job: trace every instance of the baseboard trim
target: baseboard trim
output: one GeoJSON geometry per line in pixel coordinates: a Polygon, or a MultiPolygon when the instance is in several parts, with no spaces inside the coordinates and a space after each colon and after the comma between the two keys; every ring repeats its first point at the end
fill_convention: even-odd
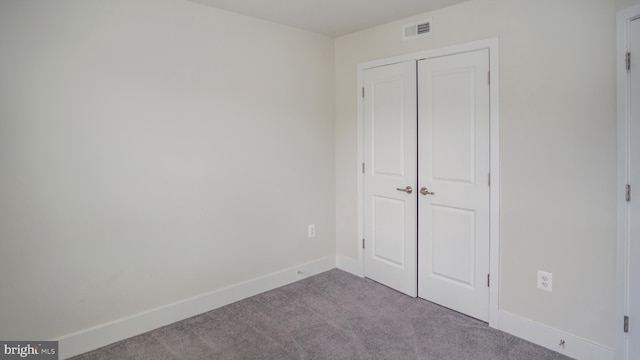
{"type": "Polygon", "coordinates": [[[336,256],[329,256],[319,259],[217,290],[180,301],[111,322],[70,334],[53,340],[59,341],[59,357],[64,359],[87,352],[112,343],[188,318],[273,289],[298,281],[306,277],[318,274],[336,267],[336,256]]]}
{"type": "Polygon", "coordinates": [[[614,360],[614,350],[548,326],[499,309],[498,316],[498,324],[497,329],[508,333],[536,344],[578,360],[614,360]],[[560,340],[564,340],[564,346],[559,346],[560,340]]]}
{"type": "MultiPolygon", "coordinates": [[[[59,341],[59,357],[64,359],[90,351],[107,345],[229,304],[303,279],[332,269],[336,267],[357,276],[363,276],[362,272],[355,260],[339,256],[328,256],[319,259],[217,290],[180,301],[71,334],[53,340],[59,341]]],[[[499,309],[496,328],[531,342],[579,360],[614,360],[614,350],[548,326],[499,309]],[[564,347],[559,346],[560,339],[565,340],[564,347]]]]}
{"type": "Polygon", "coordinates": [[[343,257],[338,255],[336,258],[336,267],[339,269],[352,274],[356,276],[362,277],[364,276],[359,266],[357,260],[352,259],[343,257]]]}

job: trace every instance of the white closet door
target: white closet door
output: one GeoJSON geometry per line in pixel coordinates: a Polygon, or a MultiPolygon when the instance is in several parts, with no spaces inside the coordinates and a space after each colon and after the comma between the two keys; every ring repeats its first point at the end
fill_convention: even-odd
{"type": "Polygon", "coordinates": [[[418,229],[419,233],[418,252],[418,296],[484,321],[488,321],[489,305],[488,275],[489,271],[489,201],[490,197],[488,180],[490,168],[489,139],[489,54],[488,49],[418,61],[419,90],[418,115],[419,141],[418,145],[419,171],[418,229]]]}
{"type": "Polygon", "coordinates": [[[416,61],[412,61],[364,70],[364,144],[365,148],[364,195],[365,276],[411,296],[417,296],[416,246],[417,242],[416,185],[417,172],[416,165],[417,100],[416,89],[416,61]]]}

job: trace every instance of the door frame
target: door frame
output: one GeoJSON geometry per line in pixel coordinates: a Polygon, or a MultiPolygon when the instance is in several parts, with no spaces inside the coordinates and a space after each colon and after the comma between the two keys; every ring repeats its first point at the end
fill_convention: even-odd
{"type": "Polygon", "coordinates": [[[500,263],[500,174],[499,127],[499,38],[493,38],[428,50],[361,63],[357,67],[357,87],[356,91],[357,101],[357,177],[358,211],[357,220],[358,226],[356,244],[358,248],[358,271],[360,276],[364,276],[364,251],[362,247],[362,240],[364,236],[364,177],[361,168],[364,158],[364,115],[362,89],[364,85],[363,72],[367,69],[397,63],[445,56],[485,49],[489,49],[490,89],[490,166],[491,176],[490,199],[490,272],[491,284],[489,292],[489,325],[494,328],[498,326],[500,263]]]}
{"type": "Polygon", "coordinates": [[[617,135],[618,167],[617,180],[617,232],[616,317],[616,337],[615,358],[619,360],[628,360],[628,336],[624,333],[622,324],[624,316],[629,313],[629,305],[628,301],[629,283],[628,271],[630,262],[628,252],[630,237],[628,230],[629,220],[629,212],[625,197],[625,188],[629,178],[629,168],[628,164],[629,158],[629,102],[628,74],[626,67],[625,55],[628,49],[628,23],[632,20],[640,18],[640,3],[618,12],[616,21],[617,33],[616,69],[617,73],[617,135]]]}

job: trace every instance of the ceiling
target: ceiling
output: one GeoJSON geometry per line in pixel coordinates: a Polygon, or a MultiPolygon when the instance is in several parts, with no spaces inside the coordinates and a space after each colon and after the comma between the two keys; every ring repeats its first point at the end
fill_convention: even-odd
{"type": "Polygon", "coordinates": [[[464,2],[470,0],[189,0],[221,9],[303,29],[335,37],[347,34],[422,13],[464,2]]]}

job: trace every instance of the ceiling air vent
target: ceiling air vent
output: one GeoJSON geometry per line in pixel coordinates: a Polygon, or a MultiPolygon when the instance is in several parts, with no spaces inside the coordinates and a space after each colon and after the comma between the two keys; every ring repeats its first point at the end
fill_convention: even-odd
{"type": "Polygon", "coordinates": [[[431,19],[427,19],[415,23],[407,24],[403,26],[403,40],[407,40],[414,39],[420,37],[431,35],[431,19]]]}

